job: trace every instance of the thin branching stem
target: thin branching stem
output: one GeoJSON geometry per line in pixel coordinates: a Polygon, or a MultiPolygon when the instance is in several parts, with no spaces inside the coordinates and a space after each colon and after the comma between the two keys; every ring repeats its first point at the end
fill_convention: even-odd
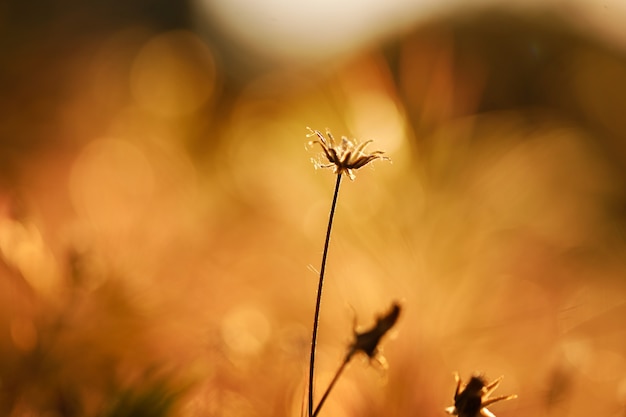
{"type": "Polygon", "coordinates": [[[330,392],[339,378],[345,368],[350,361],[356,350],[351,349],[345,357],[342,363],[339,368],[336,372],[334,376],[313,413],[312,417],[316,417],[321,409],[330,392]]]}
{"type": "Polygon", "coordinates": [[[321,264],[314,317],[312,335],[310,359],[308,394],[308,416],[313,417],[314,369],[319,318],[323,285],[327,257],[331,233],[334,215],[342,176],[342,172],[338,172],[329,217],[321,264]]]}

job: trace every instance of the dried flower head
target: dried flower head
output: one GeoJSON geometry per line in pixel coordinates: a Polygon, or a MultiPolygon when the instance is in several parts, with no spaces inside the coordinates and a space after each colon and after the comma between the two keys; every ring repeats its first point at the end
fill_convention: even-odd
{"type": "Polygon", "coordinates": [[[454,405],[445,409],[447,413],[453,415],[457,415],[461,417],[475,417],[479,416],[490,417],[496,417],[486,407],[497,402],[517,398],[517,395],[501,396],[493,398],[489,398],[490,394],[497,388],[503,377],[500,377],[488,384],[482,376],[478,375],[472,376],[469,381],[461,391],[461,380],[457,372],[454,374],[457,384],[454,399],[454,405]]]}
{"type": "Polygon", "coordinates": [[[384,156],[382,151],[374,151],[366,154],[365,149],[372,140],[360,143],[354,142],[342,135],[341,143],[337,143],[329,130],[326,131],[327,138],[319,131],[306,127],[310,132],[306,137],[317,136],[318,140],[309,141],[310,146],[316,143],[320,145],[329,163],[324,165],[314,160],[316,167],[329,168],[333,168],[335,173],[339,174],[346,173],[351,180],[354,180],[355,176],[353,171],[360,168],[377,159],[391,160],[384,156]]]}
{"type": "Polygon", "coordinates": [[[361,333],[354,331],[354,339],[348,352],[355,353],[359,351],[365,353],[370,359],[374,359],[378,352],[378,346],[382,338],[395,324],[399,316],[401,309],[398,303],[394,303],[389,312],[377,319],[375,325],[370,329],[361,333]]]}

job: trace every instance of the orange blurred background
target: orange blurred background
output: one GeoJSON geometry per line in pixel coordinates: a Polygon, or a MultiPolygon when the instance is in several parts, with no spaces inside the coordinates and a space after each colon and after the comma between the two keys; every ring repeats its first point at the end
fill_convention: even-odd
{"type": "Polygon", "coordinates": [[[430,3],[397,2],[387,8],[375,0],[360,4],[253,2],[181,2],[137,0],[113,6],[104,0],[24,3],[9,0],[1,7],[0,131],[0,416],[300,416],[303,403],[317,276],[334,180],[331,171],[315,171],[310,159],[319,157],[318,149],[306,149],[306,126],[374,142],[370,148],[384,150],[394,163],[378,161],[359,170],[355,181],[342,183],[329,257],[318,347],[318,395],[339,365],[352,335],[352,320],[367,327],[397,299],[404,305],[400,321],[384,344],[387,371],[360,359],[350,365],[320,415],[349,416],[443,415],[454,394],[453,372],[484,372],[489,379],[505,376],[497,395],[517,393],[520,398],[489,407],[497,416],[626,416],[626,193],[626,55],[613,24],[624,11],[617,1],[575,7],[516,7],[436,8],[430,3]]]}

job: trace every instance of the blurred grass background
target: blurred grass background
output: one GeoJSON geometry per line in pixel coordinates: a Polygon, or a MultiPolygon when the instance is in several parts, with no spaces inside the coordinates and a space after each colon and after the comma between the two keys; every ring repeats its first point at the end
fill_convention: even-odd
{"type": "Polygon", "coordinates": [[[331,378],[350,340],[353,315],[366,327],[397,298],[405,307],[394,336],[384,343],[389,371],[357,361],[345,372],[323,413],[336,416],[440,415],[452,402],[455,370],[465,378],[477,370],[491,378],[506,375],[498,394],[518,393],[519,399],[493,406],[497,416],[626,416],[626,335],[622,325],[626,312],[626,118],[626,54],[610,23],[623,15],[618,1],[525,8],[493,6],[465,8],[455,4],[435,11],[428,3],[399,2],[384,10],[378,2],[294,6],[280,1],[182,2],[137,0],[118,4],[102,1],[23,2],[6,0],[0,8],[0,333],[0,414],[10,416],[262,416],[301,415],[317,273],[334,180],[330,172],[315,171],[309,159],[318,153],[305,149],[306,126],[375,142],[371,148],[386,150],[394,163],[377,162],[358,171],[356,181],[342,185],[329,259],[319,343],[318,388],[331,378]]]}

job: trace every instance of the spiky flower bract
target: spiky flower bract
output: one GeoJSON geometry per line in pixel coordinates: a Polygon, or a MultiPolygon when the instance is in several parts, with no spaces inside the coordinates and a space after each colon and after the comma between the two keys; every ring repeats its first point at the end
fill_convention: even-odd
{"type": "Polygon", "coordinates": [[[486,407],[497,402],[517,398],[517,395],[512,395],[489,398],[492,392],[497,388],[503,377],[500,377],[488,384],[482,375],[473,375],[469,381],[461,391],[461,380],[457,372],[454,374],[457,384],[454,397],[454,405],[445,409],[448,414],[455,415],[462,417],[476,417],[480,416],[487,417],[496,417],[486,407]]]}
{"type": "Polygon", "coordinates": [[[372,140],[359,143],[355,140],[353,141],[344,136],[341,137],[341,142],[337,142],[329,130],[326,131],[326,137],[319,131],[306,127],[310,132],[307,137],[315,136],[319,139],[308,142],[310,146],[316,143],[320,145],[329,163],[325,165],[314,160],[316,167],[327,168],[333,168],[334,172],[339,175],[346,173],[351,180],[355,179],[354,171],[378,159],[391,160],[385,156],[383,151],[366,152],[367,147],[372,140]]]}

